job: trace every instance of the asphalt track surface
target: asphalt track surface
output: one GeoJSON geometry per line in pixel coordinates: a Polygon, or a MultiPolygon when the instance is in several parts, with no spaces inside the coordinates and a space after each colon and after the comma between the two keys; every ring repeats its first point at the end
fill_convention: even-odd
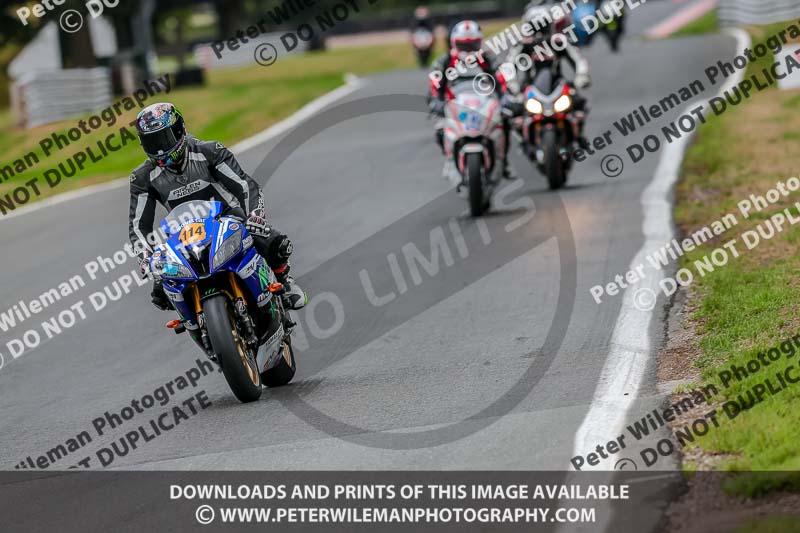
{"type": "MultiPolygon", "coordinates": [[[[221,375],[204,376],[197,387],[180,391],[166,408],[156,407],[50,467],[66,468],[202,389],[213,404],[174,429],[113,462],[112,468],[145,469],[565,470],[572,455],[574,437],[590,406],[620,309],[620,297],[597,306],[588,289],[625,272],[643,241],[641,193],[652,178],[658,153],[609,180],[600,171],[600,156],[576,166],[564,191],[549,193],[544,178],[515,152],[514,161],[522,180],[508,184],[493,214],[478,222],[465,216],[466,205],[440,177],[442,161],[420,101],[426,81],[422,71],[405,71],[367,78],[363,87],[320,114],[329,124],[313,120],[287,135],[308,139],[295,148],[274,139],[239,156],[265,187],[270,219],[295,241],[294,271],[314,301],[316,329],[300,314],[308,348],[297,353],[299,372],[291,387],[266,391],[258,403],[242,406],[233,397],[221,375]],[[403,256],[414,246],[429,257],[431,235],[445,236],[454,260],[432,276],[422,268],[416,285],[403,256]],[[378,297],[396,294],[393,302],[371,305],[362,283],[365,271],[378,297]],[[407,285],[402,293],[390,271],[392,253],[398,260],[407,285]]],[[[162,327],[171,316],[152,309],[146,287],[96,313],[88,307],[88,318],[14,361],[5,342],[22,336],[27,326],[0,334],[0,351],[6,358],[0,373],[0,468],[12,469],[28,456],[35,458],[87,429],[107,411],[116,412],[189,369],[201,355],[187,336],[176,336],[162,327]]],[[[0,295],[4,310],[20,300],[30,300],[74,274],[82,274],[89,286],[25,323],[31,328],[136,268],[133,261],[90,282],[83,267],[87,262],[120,249],[127,239],[128,191],[125,186],[3,221],[0,245],[5,257],[0,295]]],[[[677,9],[674,3],[652,2],[631,13],[629,36],[615,56],[602,39],[587,52],[593,74],[589,136],[601,134],[639,103],[650,104],[702,76],[704,67],[733,56],[734,40],[723,35],[650,42],[635,37],[677,9]]],[[[658,405],[652,352],[648,374],[630,420],[658,405]]],[[[662,301],[650,334],[658,347],[663,335],[662,301]]],[[[626,143],[615,133],[617,153],[626,143]]]]}

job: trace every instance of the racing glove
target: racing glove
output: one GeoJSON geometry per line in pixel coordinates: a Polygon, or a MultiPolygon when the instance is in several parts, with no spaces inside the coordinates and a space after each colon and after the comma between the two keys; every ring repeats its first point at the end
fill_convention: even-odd
{"type": "Polygon", "coordinates": [[[435,98],[430,101],[429,106],[431,114],[442,117],[444,116],[445,101],[437,98],[435,98]]]}
{"type": "Polygon", "coordinates": [[[285,236],[280,239],[275,247],[276,257],[283,262],[287,262],[291,256],[293,252],[293,242],[287,237],[285,236]]]}
{"type": "Polygon", "coordinates": [[[580,74],[575,76],[574,83],[575,87],[579,89],[583,89],[589,87],[591,84],[591,80],[589,74],[580,74]]]}
{"type": "Polygon", "coordinates": [[[246,221],[245,226],[248,232],[255,237],[269,237],[272,232],[272,229],[264,218],[254,213],[251,213],[246,221]]]}
{"type": "Polygon", "coordinates": [[[142,251],[139,256],[138,262],[141,275],[143,279],[149,277],[153,274],[150,265],[150,261],[152,254],[148,251],[142,251]]]}
{"type": "Polygon", "coordinates": [[[523,104],[516,99],[508,95],[504,95],[501,102],[502,104],[502,114],[507,117],[510,118],[521,115],[524,109],[523,104]]]}

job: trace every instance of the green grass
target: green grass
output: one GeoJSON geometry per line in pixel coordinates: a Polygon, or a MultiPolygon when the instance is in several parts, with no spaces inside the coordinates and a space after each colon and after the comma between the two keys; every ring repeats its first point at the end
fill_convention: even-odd
{"type": "Polygon", "coordinates": [[[751,520],[746,523],[740,528],[736,530],[736,533],[792,533],[800,530],[800,517],[794,516],[774,516],[770,517],[751,520]]]}
{"type": "MultiPolygon", "coordinates": [[[[253,66],[245,68],[210,71],[206,86],[173,90],[169,95],[156,95],[150,103],[167,100],[175,103],[186,117],[190,132],[202,139],[215,140],[230,145],[255,134],[284,119],[312,100],[342,85],[344,74],[367,75],[390,70],[416,67],[415,54],[407,42],[377,46],[339,49],[283,57],[270,67],[253,66]]],[[[0,185],[0,197],[34,177],[42,178],[43,173],[88,147],[95,146],[100,141],[135,119],[138,109],[125,113],[114,127],[103,127],[63,150],[46,157],[37,143],[54,132],[63,133],[76,126],[81,117],[28,130],[17,128],[8,109],[0,111],[0,166],[6,166],[32,152],[40,158],[40,163],[0,185]]],[[[145,159],[136,141],[62,182],[53,189],[45,188],[42,198],[88,185],[125,177],[145,159]]],[[[490,34],[504,29],[508,22],[496,21],[486,26],[486,33],[490,34]]],[[[421,79],[420,92],[424,91],[424,80],[421,79]]]]}
{"type": "MultiPolygon", "coordinates": [[[[347,49],[287,57],[268,68],[255,66],[246,68],[209,72],[207,86],[174,90],[168,95],[157,95],[149,102],[168,100],[176,103],[186,117],[190,132],[201,138],[231,144],[257,133],[285,118],[310,101],[343,84],[343,74],[347,72],[363,75],[390,69],[414,66],[414,57],[408,46],[393,45],[366,49],[347,49]]],[[[41,176],[46,169],[57,167],[59,163],[114,133],[134,119],[138,108],[125,113],[114,127],[103,127],[63,150],[46,157],[38,142],[55,131],[63,133],[76,126],[80,117],[28,130],[17,128],[8,109],[0,112],[0,150],[3,154],[3,167],[33,151],[40,157],[41,163],[0,186],[0,194],[32,178],[41,176]]],[[[92,164],[48,193],[57,193],[89,184],[124,177],[144,159],[137,142],[133,142],[97,163],[92,164]]]]}
{"type": "Polygon", "coordinates": [[[682,37],[693,36],[716,32],[719,28],[717,14],[717,10],[713,9],[701,17],[693,21],[682,28],[672,35],[671,37],[682,37]]]}
{"type": "MultiPolygon", "coordinates": [[[[722,391],[718,401],[736,399],[767,379],[777,384],[775,373],[796,365],[800,357],[782,358],[765,369],[724,389],[717,374],[733,364],[744,366],[760,352],[777,345],[800,332],[800,227],[787,226],[782,234],[748,251],[740,239],[742,232],[754,229],[774,214],[800,201],[798,192],[746,220],[735,205],[752,194],[764,194],[779,182],[797,175],[794,155],[800,147],[800,94],[772,89],[754,95],[751,99],[703,125],[684,162],[682,178],[677,189],[676,222],[684,232],[691,233],[729,213],[734,213],[740,223],[717,241],[696,250],[685,257],[683,266],[695,271],[692,264],[734,237],[742,256],[704,277],[697,276],[689,296],[688,307],[693,310],[690,317],[699,335],[697,345],[701,353],[696,363],[702,374],[702,384],[713,383],[722,391]]],[[[734,472],[770,472],[766,474],[739,476],[725,486],[733,494],[757,496],[783,489],[800,490],[800,427],[797,416],[800,405],[800,387],[798,383],[765,400],[731,420],[720,411],[720,426],[692,445],[723,458],[716,467],[734,472]]],[[[764,28],[751,29],[755,43],[783,27],[777,25],[764,28]]],[[[749,73],[755,73],[761,65],[751,65],[749,73]]]]}

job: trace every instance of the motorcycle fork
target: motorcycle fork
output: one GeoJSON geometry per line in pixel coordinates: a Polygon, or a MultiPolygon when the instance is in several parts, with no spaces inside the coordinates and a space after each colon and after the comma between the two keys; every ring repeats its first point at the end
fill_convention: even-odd
{"type": "Polygon", "coordinates": [[[229,272],[229,280],[234,298],[234,307],[239,321],[243,326],[246,342],[253,350],[258,344],[258,340],[255,331],[255,326],[251,317],[247,310],[247,306],[244,294],[239,284],[239,279],[233,272],[229,272]]]}
{"type": "Polygon", "coordinates": [[[198,287],[196,283],[191,283],[186,290],[188,291],[189,305],[193,304],[197,318],[198,327],[200,331],[202,347],[204,348],[207,354],[213,361],[219,363],[211,345],[207,330],[198,287]]]}

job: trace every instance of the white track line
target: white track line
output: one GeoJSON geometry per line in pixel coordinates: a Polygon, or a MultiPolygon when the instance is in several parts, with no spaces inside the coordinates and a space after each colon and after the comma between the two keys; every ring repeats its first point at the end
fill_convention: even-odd
{"type": "Polygon", "coordinates": [[[318,113],[335,102],[345,97],[364,86],[364,82],[356,76],[349,74],[345,76],[346,84],[333,91],[318,98],[308,104],[287,119],[254,136],[242,141],[231,148],[234,153],[242,153],[258,146],[273,138],[282,134],[318,113]]]}
{"type": "MultiPolygon", "coordinates": [[[[628,410],[637,399],[643,376],[653,348],[649,331],[654,312],[637,309],[634,303],[634,295],[641,289],[649,289],[659,294],[659,283],[664,277],[662,271],[654,271],[650,276],[625,290],[621,309],[612,336],[609,354],[599,380],[591,406],[574,439],[574,455],[584,455],[593,451],[598,444],[605,444],[622,433],[627,420],[628,410]]],[[[692,136],[685,136],[665,147],[652,182],[643,192],[641,200],[644,213],[643,228],[645,242],[631,263],[631,269],[646,263],[646,257],[662,247],[673,238],[672,207],[669,196],[677,180],[684,155],[692,136]]],[[[737,53],[751,45],[749,35],[741,29],[725,30],[737,39],[737,53]]],[[[744,75],[742,70],[729,79],[719,94],[741,81],[744,75]]],[[[608,460],[598,465],[597,470],[611,470],[613,461],[608,460]]],[[[695,104],[688,107],[687,111],[694,108],[695,104]]]]}
{"type": "MultiPolygon", "coordinates": [[[[283,121],[275,124],[266,130],[242,141],[230,148],[232,152],[239,155],[254,148],[291,129],[338,100],[343,98],[364,86],[364,81],[352,75],[345,75],[346,84],[314,100],[283,121]]],[[[86,187],[73,191],[56,195],[30,205],[25,206],[5,215],[0,215],[0,222],[13,218],[30,214],[55,205],[89,196],[98,193],[128,186],[130,180],[126,177],[109,182],[86,187]]]]}

